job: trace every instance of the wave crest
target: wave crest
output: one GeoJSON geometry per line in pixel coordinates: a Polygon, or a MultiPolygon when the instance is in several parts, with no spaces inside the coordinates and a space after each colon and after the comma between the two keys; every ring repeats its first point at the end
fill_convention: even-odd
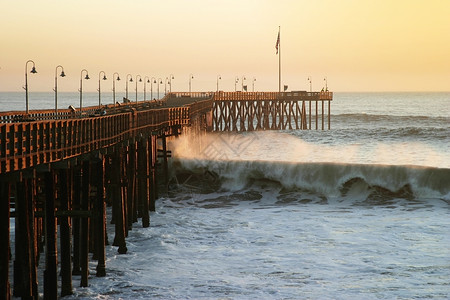
{"type": "Polygon", "coordinates": [[[220,188],[232,191],[242,190],[256,180],[268,180],[279,183],[283,189],[299,189],[312,192],[329,198],[338,197],[346,197],[370,199],[375,200],[399,198],[407,199],[420,198],[429,198],[446,199],[450,191],[450,169],[414,166],[367,165],[361,164],[313,163],[298,163],[259,161],[216,161],[189,159],[183,159],[176,162],[173,169],[177,172],[189,171],[194,174],[206,174],[218,184],[215,188],[220,188]]]}

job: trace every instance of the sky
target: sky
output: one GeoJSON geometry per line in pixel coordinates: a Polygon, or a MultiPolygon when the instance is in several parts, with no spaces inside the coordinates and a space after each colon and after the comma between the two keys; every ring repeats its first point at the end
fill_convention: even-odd
{"type": "MultiPolygon", "coordinates": [[[[28,60],[33,60],[38,73],[28,75],[29,90],[51,92],[54,86],[56,67],[62,65],[67,76],[58,80],[58,91],[78,91],[82,70],[86,68],[92,80],[83,83],[83,91],[97,91],[99,72],[104,71],[111,85],[112,73],[117,72],[124,80],[129,73],[134,79],[138,75],[164,79],[173,74],[172,91],[188,91],[190,74],[193,91],[215,91],[219,81],[219,89],[227,91],[241,90],[243,77],[248,90],[263,91],[278,91],[278,57],[275,47],[279,28],[281,28],[281,63],[282,85],[288,85],[288,90],[310,90],[309,77],[313,91],[320,90],[326,83],[330,91],[450,91],[450,0],[444,0],[245,0],[67,0],[63,1],[51,0],[0,0],[0,91],[23,91],[25,72],[31,70],[32,64],[25,65],[28,60]]],[[[126,89],[123,80],[116,84],[116,89],[126,89]]]]}

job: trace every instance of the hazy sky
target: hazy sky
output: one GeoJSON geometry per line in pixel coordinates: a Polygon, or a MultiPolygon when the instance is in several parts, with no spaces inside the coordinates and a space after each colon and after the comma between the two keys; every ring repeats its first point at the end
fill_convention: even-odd
{"type": "MultiPolygon", "coordinates": [[[[163,78],[174,75],[172,91],[188,91],[189,74],[193,74],[192,91],[205,91],[216,90],[216,79],[220,74],[219,89],[233,92],[235,76],[239,77],[239,88],[244,74],[250,91],[254,77],[256,90],[274,91],[278,89],[278,59],[275,48],[279,25],[281,28],[282,82],[289,85],[289,90],[309,90],[308,76],[312,77],[313,90],[321,90],[326,76],[331,91],[450,91],[450,0],[444,0],[227,0],[76,0],[54,1],[48,0],[0,0],[0,91],[21,91],[24,84],[25,63],[29,58],[35,61],[38,74],[29,75],[30,91],[52,91],[56,65],[63,65],[67,77],[58,81],[59,91],[78,91],[81,69],[87,69],[92,80],[83,83],[84,91],[96,91],[99,71],[105,71],[110,80],[113,72],[118,72],[123,80],[127,74],[163,78]]],[[[124,89],[124,80],[117,83],[117,89],[124,89]]]]}

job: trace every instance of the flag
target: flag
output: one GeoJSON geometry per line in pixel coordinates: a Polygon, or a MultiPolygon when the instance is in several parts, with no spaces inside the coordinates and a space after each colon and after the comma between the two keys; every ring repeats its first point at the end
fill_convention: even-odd
{"type": "Polygon", "coordinates": [[[279,30],[277,39],[276,44],[276,54],[278,54],[279,47],[280,41],[280,32],[279,30]]]}

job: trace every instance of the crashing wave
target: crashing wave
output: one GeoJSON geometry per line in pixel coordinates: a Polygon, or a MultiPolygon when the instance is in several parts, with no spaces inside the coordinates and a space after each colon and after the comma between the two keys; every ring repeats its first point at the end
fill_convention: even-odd
{"type": "Polygon", "coordinates": [[[446,199],[450,192],[450,169],[406,165],[408,166],[324,163],[300,163],[257,161],[220,161],[189,159],[180,159],[173,166],[174,171],[180,173],[186,172],[198,175],[206,174],[209,179],[209,183],[203,182],[210,188],[234,191],[245,189],[255,181],[267,180],[278,183],[282,189],[297,189],[310,192],[330,198],[337,197],[349,197],[376,200],[400,198],[404,199],[427,198],[446,199]]]}

